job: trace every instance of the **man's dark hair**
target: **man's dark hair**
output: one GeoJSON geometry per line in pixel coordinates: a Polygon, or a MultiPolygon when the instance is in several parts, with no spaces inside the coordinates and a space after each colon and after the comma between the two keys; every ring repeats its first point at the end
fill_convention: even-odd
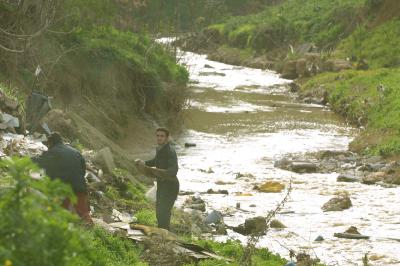
{"type": "Polygon", "coordinates": [[[156,131],[157,132],[164,132],[168,138],[170,134],[170,133],[168,129],[164,127],[159,127],[161,128],[157,128],[156,131]]]}
{"type": "Polygon", "coordinates": [[[61,135],[59,132],[52,132],[48,137],[47,143],[48,143],[52,146],[58,144],[63,143],[61,135]]]}

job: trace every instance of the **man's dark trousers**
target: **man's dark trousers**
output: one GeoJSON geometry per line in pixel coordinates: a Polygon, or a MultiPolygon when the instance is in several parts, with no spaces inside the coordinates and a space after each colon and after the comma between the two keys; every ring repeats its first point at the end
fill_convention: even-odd
{"type": "Polygon", "coordinates": [[[179,192],[179,183],[178,179],[168,181],[157,181],[156,208],[156,214],[158,223],[158,227],[168,230],[170,229],[171,209],[172,211],[173,206],[179,192]]]}

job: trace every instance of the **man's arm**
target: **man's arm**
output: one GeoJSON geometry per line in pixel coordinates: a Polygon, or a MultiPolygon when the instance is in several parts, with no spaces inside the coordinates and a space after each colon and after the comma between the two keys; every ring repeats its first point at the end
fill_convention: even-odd
{"type": "Polygon", "coordinates": [[[33,162],[37,164],[40,168],[47,169],[48,166],[51,165],[51,153],[50,151],[46,151],[39,155],[32,158],[31,159],[33,162]]]}
{"type": "Polygon", "coordinates": [[[82,176],[85,176],[86,174],[86,163],[85,159],[81,154],[81,166],[82,176]]]}
{"type": "Polygon", "coordinates": [[[154,157],[153,159],[145,161],[145,165],[151,167],[155,167],[155,163],[156,159],[154,157]]]}
{"type": "Polygon", "coordinates": [[[168,162],[167,174],[171,177],[176,177],[178,170],[177,156],[175,151],[173,150],[172,149],[169,155],[168,162]]]}

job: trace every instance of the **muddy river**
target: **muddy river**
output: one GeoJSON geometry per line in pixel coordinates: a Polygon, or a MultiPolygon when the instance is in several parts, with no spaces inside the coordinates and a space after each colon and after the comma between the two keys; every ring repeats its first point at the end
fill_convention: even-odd
{"type": "MultiPolygon", "coordinates": [[[[210,190],[229,190],[229,195],[214,195],[200,194],[207,204],[207,211],[220,210],[225,214],[224,220],[226,224],[233,226],[243,223],[246,218],[257,216],[265,216],[282,200],[286,192],[278,193],[257,193],[252,186],[268,181],[278,181],[288,185],[291,179],[293,190],[283,212],[275,217],[288,227],[282,230],[272,229],[261,240],[259,245],[288,258],[290,249],[307,252],[314,256],[318,256],[326,265],[362,265],[361,259],[365,253],[369,253],[372,265],[400,265],[400,243],[384,237],[400,237],[400,188],[385,188],[354,183],[340,183],[335,181],[339,173],[321,174],[297,174],[275,168],[273,162],[289,154],[299,154],[324,150],[346,150],[356,131],[326,107],[301,103],[296,100],[296,95],[290,93],[287,84],[292,81],[281,79],[277,73],[224,64],[208,60],[205,56],[192,53],[183,53],[181,61],[189,69],[192,85],[190,106],[185,112],[186,118],[185,133],[177,140],[181,148],[177,147],[180,167],[179,176],[182,191],[201,193],[210,190]],[[354,206],[342,212],[323,212],[320,207],[337,192],[344,190],[348,191],[354,206]],[[356,226],[362,234],[372,236],[370,240],[353,240],[334,238],[334,232],[343,232],[350,226],[356,226]],[[197,147],[183,148],[185,142],[195,143],[197,147]],[[313,242],[320,234],[326,240],[322,242],[313,242]],[[240,202],[240,210],[235,208],[240,202]],[[218,181],[229,182],[223,185],[218,181]]],[[[228,230],[228,236],[217,236],[216,239],[223,241],[228,238],[246,241],[245,237],[228,230]]],[[[179,196],[178,205],[182,204],[187,196],[179,196]]]]}

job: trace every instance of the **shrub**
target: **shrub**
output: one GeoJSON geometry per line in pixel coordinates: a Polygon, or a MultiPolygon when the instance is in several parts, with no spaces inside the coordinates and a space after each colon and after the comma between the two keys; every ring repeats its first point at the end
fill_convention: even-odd
{"type": "Polygon", "coordinates": [[[138,265],[140,250],[127,240],[122,240],[113,236],[101,229],[97,228],[85,230],[78,225],[79,218],[61,207],[61,203],[65,197],[74,198],[70,187],[57,180],[52,181],[47,177],[41,180],[34,180],[30,174],[38,168],[27,158],[18,158],[11,160],[0,161],[1,181],[0,207],[2,212],[0,216],[0,264],[17,266],[28,265],[36,266],[57,265],[138,265]]]}

